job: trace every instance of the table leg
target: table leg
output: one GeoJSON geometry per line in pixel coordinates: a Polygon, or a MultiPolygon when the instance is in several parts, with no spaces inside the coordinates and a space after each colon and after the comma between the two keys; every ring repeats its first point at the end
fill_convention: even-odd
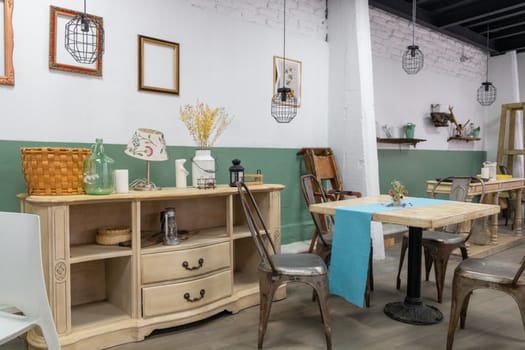
{"type": "Polygon", "coordinates": [[[515,209],[514,232],[516,236],[522,236],[522,212],[521,208],[522,196],[522,190],[517,188],[516,192],[515,205],[515,209]]]}
{"type": "Polygon", "coordinates": [[[415,227],[409,227],[408,269],[407,295],[403,302],[394,302],[386,304],[384,310],[385,314],[395,320],[411,324],[420,325],[426,325],[438,323],[443,319],[443,315],[436,307],[424,304],[421,299],[420,295],[421,289],[421,267],[422,255],[421,251],[422,229],[415,227]]]}
{"type": "MultiPolygon", "coordinates": [[[[490,219],[490,230],[491,236],[490,243],[494,245],[497,245],[498,235],[498,223],[499,217],[498,219],[499,213],[492,215],[490,219]]],[[[492,197],[492,204],[499,205],[499,192],[491,193],[492,197]]]]}

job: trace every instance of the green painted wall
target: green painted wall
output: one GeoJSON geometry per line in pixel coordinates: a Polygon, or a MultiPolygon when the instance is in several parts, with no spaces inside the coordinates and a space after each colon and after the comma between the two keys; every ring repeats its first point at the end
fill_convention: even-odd
{"type": "Polygon", "coordinates": [[[486,151],[451,151],[429,150],[415,150],[378,150],[380,186],[381,193],[387,193],[391,186],[390,182],[395,179],[401,181],[406,187],[410,196],[421,197],[426,197],[426,180],[449,176],[474,176],[480,173],[482,162],[486,160],[486,151]]]}
{"type": "MultiPolygon", "coordinates": [[[[212,155],[216,158],[217,176],[218,183],[227,183],[229,176],[228,170],[234,157],[240,159],[247,173],[254,173],[257,169],[261,169],[266,183],[278,183],[286,186],[282,193],[281,201],[282,213],[282,242],[287,243],[310,239],[313,230],[313,226],[302,196],[298,179],[305,172],[302,157],[296,155],[298,149],[254,148],[218,148],[212,149],[212,155]]],[[[438,151],[416,150],[403,151],[393,150],[378,150],[381,193],[386,193],[390,187],[390,180],[397,179],[404,183],[412,196],[425,196],[425,180],[451,175],[474,175],[478,173],[482,162],[486,160],[486,151],[438,151]]],[[[21,168],[20,147],[90,147],[90,144],[12,141],[0,141],[0,211],[20,211],[16,194],[25,192],[25,185],[21,168]]],[[[169,161],[151,163],[151,178],[157,185],[174,187],[175,183],[175,159],[182,158],[191,159],[195,151],[195,147],[168,147],[169,161]]],[[[106,144],[105,149],[107,154],[116,160],[116,167],[129,169],[130,179],[145,177],[146,162],[129,157],[124,154],[125,145],[106,144]]],[[[191,171],[191,164],[188,160],[185,167],[191,171]]]]}

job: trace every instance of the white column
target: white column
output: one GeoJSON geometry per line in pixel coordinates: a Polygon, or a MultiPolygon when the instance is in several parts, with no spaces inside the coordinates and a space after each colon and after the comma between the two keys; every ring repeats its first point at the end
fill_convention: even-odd
{"type": "MultiPolygon", "coordinates": [[[[329,146],[334,150],[339,168],[342,175],[345,189],[359,191],[366,195],[379,195],[379,181],[374,108],[372,59],[370,33],[368,1],[364,0],[328,0],[328,40],[330,56],[328,126],[329,146]]],[[[372,235],[374,242],[374,258],[384,258],[383,238],[381,225],[372,225],[372,235]]]]}

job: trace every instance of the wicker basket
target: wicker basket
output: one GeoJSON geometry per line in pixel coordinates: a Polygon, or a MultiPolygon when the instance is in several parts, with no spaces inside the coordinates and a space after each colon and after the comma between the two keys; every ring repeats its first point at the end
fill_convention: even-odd
{"type": "Polygon", "coordinates": [[[22,169],[26,184],[27,193],[31,195],[62,195],[83,194],[83,161],[90,155],[91,151],[85,148],[21,148],[22,162],[22,169]]]}

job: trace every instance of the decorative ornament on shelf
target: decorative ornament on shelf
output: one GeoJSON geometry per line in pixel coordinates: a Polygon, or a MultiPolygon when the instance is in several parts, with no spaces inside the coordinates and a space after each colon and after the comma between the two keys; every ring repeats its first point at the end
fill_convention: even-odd
{"type": "Polygon", "coordinates": [[[408,46],[402,57],[402,67],[407,74],[415,74],[419,72],[423,68],[424,64],[424,56],[417,45],[415,45],[415,37],[416,15],[416,0],[412,0],[412,45],[408,46]]]}
{"type": "Polygon", "coordinates": [[[100,23],[93,17],[86,14],[86,0],[84,0],[84,12],[67,22],[65,26],[65,49],[69,52],[76,62],[84,64],[92,64],[102,57],[104,50],[104,31],[102,23],[100,23]],[[96,42],[100,39],[100,43],[96,42]]]}
{"type": "Polygon", "coordinates": [[[405,197],[404,196],[408,195],[408,192],[405,187],[401,182],[397,180],[393,180],[391,183],[392,186],[388,193],[391,196],[392,200],[392,205],[395,206],[401,206],[401,199],[405,197]]]}
{"type": "Polygon", "coordinates": [[[210,108],[207,104],[197,101],[196,105],[194,106],[188,104],[181,107],[180,112],[181,119],[187,128],[191,136],[197,145],[197,149],[196,154],[192,161],[192,186],[200,188],[211,188],[215,187],[215,161],[211,154],[210,148],[214,145],[217,139],[229,125],[234,118],[229,116],[223,107],[215,108],[210,108]],[[203,186],[198,184],[204,184],[203,186]]]}

